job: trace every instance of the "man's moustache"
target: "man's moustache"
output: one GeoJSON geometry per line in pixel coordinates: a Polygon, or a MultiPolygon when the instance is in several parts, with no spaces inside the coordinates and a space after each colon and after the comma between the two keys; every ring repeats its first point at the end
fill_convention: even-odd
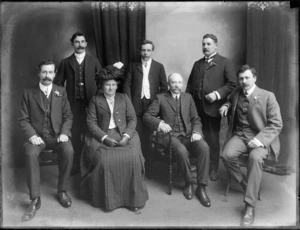
{"type": "Polygon", "coordinates": [[[49,80],[47,81],[52,81],[52,79],[47,77],[46,77],[42,79],[44,80],[43,81],[49,80]]]}

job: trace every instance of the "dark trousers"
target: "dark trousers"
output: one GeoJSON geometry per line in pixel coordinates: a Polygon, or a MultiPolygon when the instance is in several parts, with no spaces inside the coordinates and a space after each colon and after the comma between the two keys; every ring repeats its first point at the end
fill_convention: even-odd
{"type": "Polygon", "coordinates": [[[210,148],[210,169],[218,170],[219,163],[220,147],[220,142],[219,137],[221,122],[221,117],[212,117],[206,114],[204,111],[201,100],[196,98],[195,102],[197,109],[198,114],[201,119],[202,125],[202,129],[204,137],[208,144],[210,148]]]}
{"type": "Polygon", "coordinates": [[[239,161],[238,157],[244,153],[249,153],[249,158],[247,164],[247,181],[248,185],[245,194],[244,201],[253,206],[255,206],[259,191],[262,178],[262,166],[264,158],[266,158],[268,154],[268,149],[263,147],[252,149],[248,149],[247,144],[250,141],[243,138],[239,137],[235,135],[225,144],[222,156],[224,163],[227,167],[230,173],[237,182],[241,182],[243,179],[243,175],[240,170],[239,161]]]}
{"type": "Polygon", "coordinates": [[[190,139],[182,136],[176,137],[172,136],[172,148],[175,155],[177,159],[178,164],[180,168],[183,173],[184,179],[186,184],[191,184],[193,181],[193,179],[190,168],[191,168],[190,164],[189,155],[191,154],[197,157],[196,165],[197,175],[197,184],[208,185],[208,179],[210,160],[209,158],[210,152],[209,146],[203,138],[198,141],[191,142],[190,139]]]}
{"type": "Polygon", "coordinates": [[[138,132],[140,139],[142,152],[146,162],[146,166],[148,166],[150,151],[150,144],[149,140],[150,140],[151,131],[143,122],[143,116],[149,107],[151,103],[151,100],[144,97],[141,100],[141,110],[136,114],[137,116],[137,122],[136,131],[138,132]]]}
{"type": "Polygon", "coordinates": [[[81,168],[80,167],[80,164],[81,154],[84,144],[84,137],[87,131],[86,118],[86,101],[84,100],[76,100],[76,102],[72,107],[73,119],[73,123],[71,131],[72,135],[72,142],[74,149],[75,152],[74,157],[73,167],[77,169],[81,168]]]}
{"type": "Polygon", "coordinates": [[[57,153],[58,157],[58,163],[59,175],[58,179],[57,190],[67,190],[67,182],[70,176],[72,166],[74,150],[70,141],[57,143],[57,137],[48,136],[50,137],[43,138],[45,144],[37,146],[30,143],[29,141],[24,144],[26,166],[27,182],[29,190],[30,200],[40,196],[40,177],[39,156],[41,151],[45,149],[46,147],[53,150],[57,153]]]}

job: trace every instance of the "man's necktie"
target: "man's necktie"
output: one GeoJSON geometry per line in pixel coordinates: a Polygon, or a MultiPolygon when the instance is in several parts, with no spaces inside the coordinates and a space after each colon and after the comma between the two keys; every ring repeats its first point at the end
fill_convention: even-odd
{"type": "Polygon", "coordinates": [[[249,95],[247,91],[244,91],[244,94],[247,98],[249,95]]]}
{"type": "Polygon", "coordinates": [[[46,87],[45,94],[45,95],[48,99],[48,87],[46,87]]]}
{"type": "Polygon", "coordinates": [[[146,61],[144,65],[145,67],[146,69],[147,67],[147,63],[146,61]]]}

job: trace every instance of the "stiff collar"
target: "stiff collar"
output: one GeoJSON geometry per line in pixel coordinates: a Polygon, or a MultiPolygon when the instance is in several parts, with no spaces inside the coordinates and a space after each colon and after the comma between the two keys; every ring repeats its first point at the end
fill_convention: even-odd
{"type": "Polygon", "coordinates": [[[86,52],[81,53],[79,54],[74,52],[74,54],[76,58],[76,59],[80,59],[81,60],[85,58],[86,52]]]}
{"type": "Polygon", "coordinates": [[[174,99],[175,99],[176,95],[177,96],[179,100],[180,97],[180,93],[178,94],[176,94],[171,91],[170,92],[171,94],[174,99]]]}
{"type": "Polygon", "coordinates": [[[46,86],[41,83],[39,83],[39,87],[41,91],[45,92],[47,89],[47,91],[50,96],[51,89],[52,91],[53,84],[52,83],[48,86],[46,86]]]}
{"type": "Polygon", "coordinates": [[[244,94],[246,95],[247,92],[247,96],[250,96],[253,92],[256,86],[255,83],[249,90],[245,90],[243,89],[244,94]]]}
{"type": "Polygon", "coordinates": [[[147,67],[149,67],[150,66],[152,62],[152,58],[151,58],[147,61],[143,61],[145,60],[141,59],[142,64],[144,67],[147,62],[147,67]]]}

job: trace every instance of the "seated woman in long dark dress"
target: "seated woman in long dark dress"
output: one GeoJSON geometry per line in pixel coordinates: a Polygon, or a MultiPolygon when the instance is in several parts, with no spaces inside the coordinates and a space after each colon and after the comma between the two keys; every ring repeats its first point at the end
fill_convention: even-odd
{"type": "Polygon", "coordinates": [[[126,94],[116,93],[118,81],[122,80],[124,71],[113,66],[106,66],[102,71],[97,74],[96,78],[102,86],[103,93],[95,96],[90,101],[87,113],[87,120],[88,134],[85,140],[85,144],[82,156],[81,163],[82,178],[81,187],[86,194],[88,194],[92,202],[93,206],[101,207],[108,211],[121,207],[126,207],[132,211],[136,211],[140,208],[144,207],[148,198],[148,194],[144,179],[145,170],[144,167],[144,160],[141,149],[139,136],[135,130],[137,121],[135,112],[132,103],[126,94]]]}

